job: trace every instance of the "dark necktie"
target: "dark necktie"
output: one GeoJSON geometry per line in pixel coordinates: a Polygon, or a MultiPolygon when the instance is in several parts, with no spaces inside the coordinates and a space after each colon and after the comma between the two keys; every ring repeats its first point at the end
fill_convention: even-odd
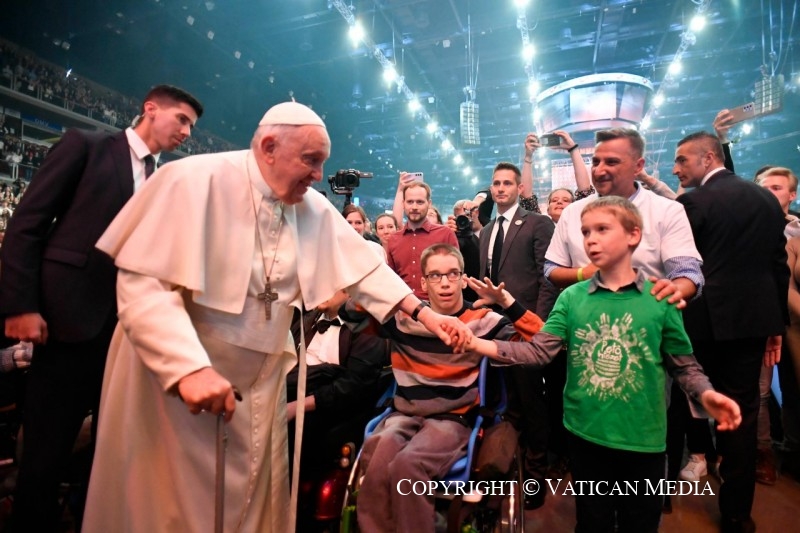
{"type": "Polygon", "coordinates": [[[498,285],[499,283],[498,277],[504,238],[504,233],[503,224],[506,219],[502,216],[498,216],[497,219],[498,229],[492,251],[492,257],[490,277],[493,284],[498,285]]]}
{"type": "Polygon", "coordinates": [[[341,323],[337,317],[332,320],[328,320],[323,318],[316,322],[314,327],[318,333],[323,334],[332,326],[341,326],[341,323]]]}
{"type": "Polygon", "coordinates": [[[155,159],[153,155],[149,154],[144,157],[145,179],[149,178],[153,173],[155,169],[155,159]]]}

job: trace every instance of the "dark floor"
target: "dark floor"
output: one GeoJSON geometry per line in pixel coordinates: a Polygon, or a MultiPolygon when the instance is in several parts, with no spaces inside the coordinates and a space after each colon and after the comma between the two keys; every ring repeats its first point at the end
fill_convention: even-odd
{"type": "MultiPolygon", "coordinates": [[[[759,533],[784,533],[800,530],[800,480],[788,475],[781,475],[774,486],[757,485],[752,517],[759,533]]],[[[717,525],[720,517],[717,504],[717,497],[708,495],[672,496],[673,513],[662,515],[660,531],[664,533],[678,533],[715,532],[720,530],[717,525]]],[[[556,533],[573,531],[575,526],[575,508],[574,497],[548,494],[544,506],[538,510],[526,512],[526,533],[556,533]]],[[[713,476],[703,477],[700,487],[707,480],[713,492],[718,495],[719,481],[713,476]]]]}
{"type": "MultiPolygon", "coordinates": [[[[756,494],[752,516],[760,533],[800,531],[800,476],[794,477],[788,474],[781,474],[774,486],[756,485],[756,494]]],[[[716,532],[719,515],[716,496],[707,495],[673,496],[673,513],[663,515],[660,531],[664,533],[691,533],[716,532]]],[[[549,490],[543,507],[534,511],[528,511],[525,516],[527,533],[556,533],[573,531],[575,526],[575,511],[574,496],[563,495],[563,481],[555,496],[549,490]]],[[[10,509],[11,500],[8,496],[13,488],[17,467],[11,464],[0,465],[0,532],[4,531],[10,509]]],[[[68,508],[65,508],[65,516],[59,533],[72,533],[74,529],[68,508]]],[[[712,491],[718,495],[719,481],[712,475],[702,478],[701,488],[707,480],[712,491]]],[[[88,436],[84,430],[81,440],[87,440],[88,436]]]]}

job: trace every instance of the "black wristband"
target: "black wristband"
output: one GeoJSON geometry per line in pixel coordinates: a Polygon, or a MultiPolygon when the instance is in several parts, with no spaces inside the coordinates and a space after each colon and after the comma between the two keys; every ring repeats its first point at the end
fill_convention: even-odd
{"type": "Polygon", "coordinates": [[[418,317],[422,309],[426,307],[430,307],[430,306],[427,302],[423,301],[421,301],[411,314],[411,318],[415,321],[418,321],[418,317]]]}
{"type": "Polygon", "coordinates": [[[576,143],[571,147],[567,149],[567,152],[570,153],[572,152],[580,146],[576,143]]]}

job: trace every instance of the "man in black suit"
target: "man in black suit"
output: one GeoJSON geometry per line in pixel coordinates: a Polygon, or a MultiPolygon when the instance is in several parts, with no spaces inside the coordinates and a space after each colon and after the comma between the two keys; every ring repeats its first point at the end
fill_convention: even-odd
{"type": "MultiPolygon", "coordinates": [[[[69,130],[51,150],[29,186],[9,224],[0,256],[0,314],[5,320],[5,333],[8,337],[37,344],[28,376],[23,422],[24,436],[14,512],[15,528],[20,531],[55,531],[58,519],[57,496],[60,478],[84,418],[92,411],[94,436],[106,355],[116,322],[116,269],[112,260],[93,246],[121,208],[155,168],[156,159],[162,150],[175,150],[188,136],[204,108],[192,95],[176,87],[160,84],[149,91],[133,127],[117,133],[69,130]]],[[[85,491],[89,470],[82,477],[85,491]]]]}
{"type": "MultiPolygon", "coordinates": [[[[528,211],[517,204],[522,187],[520,169],[511,163],[501,162],[495,166],[490,191],[499,215],[482,229],[480,237],[480,272],[490,277],[495,284],[503,282],[507,290],[526,308],[533,311],[545,321],[558,295],[557,289],[546,281],[543,273],[544,257],[554,231],[554,224],[548,217],[528,211]]],[[[527,478],[537,479],[544,483],[547,465],[547,439],[548,427],[542,371],[512,366],[509,373],[513,384],[511,388],[512,410],[520,413],[521,441],[525,450],[524,470],[527,478]]],[[[541,506],[545,491],[541,490],[536,497],[526,497],[526,508],[532,509],[541,506]]]]}
{"type": "Polygon", "coordinates": [[[770,192],[724,168],[724,155],[718,137],[705,132],[699,132],[683,138],[678,144],[673,171],[683,187],[695,189],[677,198],[685,207],[697,247],[703,258],[703,272],[706,282],[702,294],[690,302],[684,312],[685,325],[695,350],[695,354],[716,389],[737,401],[742,411],[742,424],[736,431],[717,433],[717,446],[722,459],[720,474],[723,481],[719,497],[723,531],[755,531],[755,526],[750,516],[754,495],[755,480],[757,416],[759,407],[759,377],[761,364],[774,364],[779,359],[782,334],[788,321],[787,300],[789,277],[784,235],[785,219],[779,204],[770,192]]]}

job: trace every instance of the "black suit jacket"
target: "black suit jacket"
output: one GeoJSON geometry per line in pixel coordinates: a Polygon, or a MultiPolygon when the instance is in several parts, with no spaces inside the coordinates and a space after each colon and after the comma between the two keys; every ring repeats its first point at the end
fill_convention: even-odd
{"type": "Polygon", "coordinates": [[[693,340],[732,340],[782,334],[788,321],[787,300],[789,275],[783,230],[786,225],[783,213],[776,199],[769,191],[737,176],[729,170],[721,170],[701,186],[678,197],[678,201],[684,205],[691,225],[696,245],[703,259],[704,288],[701,296],[690,302],[684,312],[686,329],[693,340]]]}
{"type": "MultiPolygon", "coordinates": [[[[316,410],[320,416],[342,417],[342,413],[371,411],[380,395],[387,386],[381,379],[384,368],[391,366],[389,341],[370,334],[360,334],[361,329],[354,333],[348,326],[342,326],[339,330],[339,365],[324,363],[307,367],[306,396],[314,395],[316,404],[316,410]]],[[[317,331],[312,327],[322,313],[315,310],[304,314],[303,325],[306,347],[310,344],[317,331]]],[[[296,401],[299,372],[299,366],[294,366],[287,375],[287,401],[296,401]]],[[[297,353],[300,354],[300,324],[297,313],[291,327],[297,353]]]]}
{"type": "MultiPolygon", "coordinates": [[[[531,212],[519,207],[513,219],[506,226],[498,277],[505,285],[510,294],[524,306],[545,320],[552,308],[558,295],[558,290],[545,279],[543,271],[545,253],[552,237],[555,226],[549,217],[531,212]]],[[[496,220],[495,218],[481,231],[480,242],[480,276],[487,275],[489,243],[496,220]]]]}
{"type": "Polygon", "coordinates": [[[115,134],[69,130],[51,150],[31,182],[10,222],[0,254],[0,315],[8,316],[39,311],[47,323],[50,338],[64,342],[78,342],[92,339],[116,313],[115,283],[116,270],[111,259],[93,247],[100,236],[133,193],[133,175],[129,145],[124,130],[115,134]]]}

